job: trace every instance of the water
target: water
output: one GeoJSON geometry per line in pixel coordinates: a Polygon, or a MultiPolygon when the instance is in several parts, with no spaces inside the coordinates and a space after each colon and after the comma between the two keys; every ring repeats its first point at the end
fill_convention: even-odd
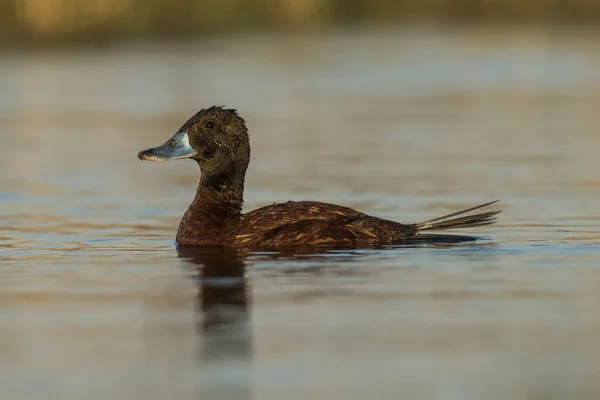
{"type": "Polygon", "coordinates": [[[597,32],[555,31],[466,31],[409,29],[375,33],[344,33],[291,39],[251,38],[188,44],[132,44],[97,50],[5,54],[0,61],[0,328],[0,391],[5,399],[335,398],[528,399],[598,398],[600,316],[599,156],[600,50],[597,32]],[[277,201],[310,199],[340,203],[383,217],[413,223],[500,197],[504,209],[498,225],[469,231],[494,239],[474,245],[303,253],[178,253],[172,244],[179,220],[194,195],[199,172],[194,162],[141,163],[136,152],[163,142],[194,112],[213,103],[238,108],[250,128],[253,153],[246,186],[246,210],[277,201]]]}

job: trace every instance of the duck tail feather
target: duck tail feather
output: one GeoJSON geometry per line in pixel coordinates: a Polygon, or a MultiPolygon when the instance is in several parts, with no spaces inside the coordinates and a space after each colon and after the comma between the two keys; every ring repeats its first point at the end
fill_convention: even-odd
{"type": "Polygon", "coordinates": [[[485,207],[500,201],[497,200],[474,207],[463,210],[440,217],[422,222],[417,224],[416,225],[418,231],[433,230],[438,230],[457,229],[489,225],[497,222],[497,216],[503,209],[499,209],[465,216],[460,216],[485,207]]]}

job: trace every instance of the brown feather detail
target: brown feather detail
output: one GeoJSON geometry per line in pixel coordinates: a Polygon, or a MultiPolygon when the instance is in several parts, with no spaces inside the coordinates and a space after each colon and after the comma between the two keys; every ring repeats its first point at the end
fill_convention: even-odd
{"type": "Polygon", "coordinates": [[[327,203],[303,201],[305,202],[291,202],[276,204],[260,208],[243,215],[236,229],[237,233],[233,238],[235,244],[257,247],[272,247],[297,245],[304,246],[318,246],[376,244],[387,243],[416,234],[417,230],[414,225],[406,225],[370,216],[350,208],[327,203]]]}

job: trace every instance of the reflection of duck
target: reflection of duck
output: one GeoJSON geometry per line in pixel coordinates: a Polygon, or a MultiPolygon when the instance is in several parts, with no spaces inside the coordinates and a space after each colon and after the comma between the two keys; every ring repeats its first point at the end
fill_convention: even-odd
{"type": "MultiPolygon", "coordinates": [[[[199,164],[202,174],[196,196],[181,221],[176,239],[182,245],[221,245],[250,247],[313,246],[359,246],[398,243],[418,236],[424,240],[447,240],[449,235],[419,235],[423,231],[475,227],[494,223],[499,210],[466,215],[470,212],[494,203],[492,202],[420,223],[404,224],[371,216],[347,207],[326,203],[307,201],[281,203],[263,207],[242,215],[243,194],[246,170],[250,159],[250,145],[245,121],[233,110],[214,106],[200,111],[185,123],[171,139],[161,146],[140,152],[137,156],[143,160],[161,161],[188,158],[193,159],[199,164]]],[[[454,236],[452,240],[474,240],[474,237],[454,236]]]]}
{"type": "Polygon", "coordinates": [[[220,247],[180,246],[178,252],[180,257],[193,264],[199,284],[198,299],[198,306],[202,321],[199,328],[205,343],[202,358],[222,358],[226,355],[245,358],[250,356],[252,344],[248,310],[249,306],[249,297],[247,283],[245,275],[245,254],[235,250],[220,247]]]}

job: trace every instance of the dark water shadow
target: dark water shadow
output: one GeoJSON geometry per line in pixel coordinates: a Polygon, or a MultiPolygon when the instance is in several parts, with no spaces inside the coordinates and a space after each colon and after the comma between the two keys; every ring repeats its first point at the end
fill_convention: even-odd
{"type": "Polygon", "coordinates": [[[225,247],[181,246],[177,249],[179,257],[184,259],[189,263],[198,286],[197,308],[198,312],[198,331],[206,342],[201,355],[201,359],[217,359],[229,357],[240,358],[250,358],[252,348],[251,321],[249,310],[251,303],[251,296],[246,276],[246,263],[247,253],[225,247]]]}
{"type": "Polygon", "coordinates": [[[184,259],[198,285],[196,308],[197,327],[200,347],[196,350],[201,373],[199,381],[200,391],[198,398],[222,398],[249,399],[253,398],[253,340],[251,318],[251,293],[246,276],[246,262],[247,254],[234,249],[217,247],[188,247],[180,246],[177,250],[179,257],[184,259]]]}
{"type": "Polygon", "coordinates": [[[333,262],[348,262],[361,261],[365,258],[374,259],[381,255],[389,256],[390,252],[397,251],[400,256],[403,249],[410,250],[414,249],[435,250],[460,249],[488,249],[498,245],[491,237],[458,235],[450,234],[426,234],[404,240],[393,244],[381,245],[346,246],[335,246],[303,247],[299,246],[281,247],[274,249],[266,248],[262,249],[258,248],[251,249],[247,253],[253,260],[258,259],[283,262],[292,261],[312,261],[318,263],[333,262]]]}

